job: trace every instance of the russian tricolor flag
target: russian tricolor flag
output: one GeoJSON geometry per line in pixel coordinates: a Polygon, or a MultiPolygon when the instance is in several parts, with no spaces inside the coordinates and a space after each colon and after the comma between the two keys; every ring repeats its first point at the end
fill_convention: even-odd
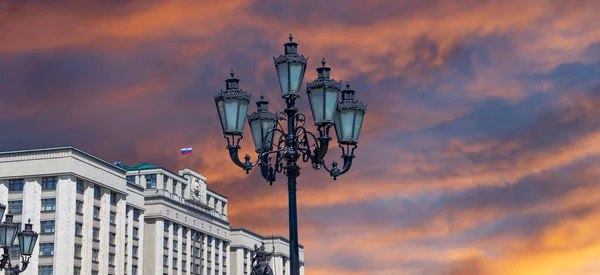
{"type": "Polygon", "coordinates": [[[181,149],[181,155],[191,155],[192,153],[192,149],[191,147],[189,148],[185,148],[181,149]]]}

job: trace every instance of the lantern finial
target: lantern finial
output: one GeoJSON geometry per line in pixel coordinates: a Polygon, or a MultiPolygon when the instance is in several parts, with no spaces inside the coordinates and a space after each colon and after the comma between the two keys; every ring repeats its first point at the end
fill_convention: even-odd
{"type": "Polygon", "coordinates": [[[349,91],[350,87],[350,81],[346,81],[346,89],[348,89],[349,91]]]}
{"type": "Polygon", "coordinates": [[[231,78],[234,78],[235,75],[234,70],[230,70],[230,74],[231,78]]]}
{"type": "Polygon", "coordinates": [[[265,100],[264,99],[264,93],[261,93],[260,98],[261,101],[265,100]]]}
{"type": "Polygon", "coordinates": [[[293,42],[293,36],[290,32],[289,38],[290,42],[293,42]]]}

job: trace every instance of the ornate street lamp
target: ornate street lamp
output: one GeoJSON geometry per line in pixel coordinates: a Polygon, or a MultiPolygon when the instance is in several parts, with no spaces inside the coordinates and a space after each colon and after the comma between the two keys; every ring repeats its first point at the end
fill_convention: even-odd
{"type": "Polygon", "coordinates": [[[291,34],[288,43],[284,44],[285,54],[273,59],[276,69],[283,98],[287,106],[283,112],[272,113],[268,109],[268,103],[262,95],[257,103],[257,111],[247,117],[258,158],[254,163],[250,161],[251,157],[246,153],[243,163],[239,157],[240,141],[243,137],[243,124],[251,95],[239,88],[239,80],[234,78],[233,70],[230,79],[226,80],[226,90],[214,95],[224,136],[228,143],[227,147],[232,161],[247,173],[256,166],[260,167],[262,176],[271,184],[275,181],[277,173],[283,173],[287,178],[288,184],[291,275],[299,275],[300,271],[298,237],[296,192],[296,180],[300,173],[299,160],[311,163],[313,168],[319,170],[322,166],[334,179],[350,170],[367,106],[354,99],[355,91],[351,90],[349,82],[340,97],[341,83],[330,78],[331,68],[327,67],[325,59],[322,60],[322,66],[317,69],[318,78],[306,86],[314,123],[318,133],[314,134],[305,128],[306,117],[295,107],[295,102],[300,96],[300,91],[308,59],[298,53],[297,46],[291,34]],[[330,140],[329,131],[332,126],[335,128],[339,146],[342,150],[343,168],[339,169],[335,161],[328,167],[323,159],[327,153],[330,140]]]}
{"type": "MultiPolygon", "coordinates": [[[[0,226],[0,245],[3,250],[2,258],[0,260],[0,270],[6,270],[10,272],[10,274],[17,274],[21,273],[27,269],[29,261],[38,238],[38,234],[32,230],[32,225],[29,221],[25,226],[25,230],[19,233],[21,226],[13,222],[13,217],[11,214],[7,214],[4,222],[0,226]],[[14,245],[14,241],[18,236],[19,242],[19,252],[21,255],[21,267],[19,264],[13,265],[10,259],[11,255],[9,254],[10,248],[14,245]]],[[[6,208],[6,206],[0,203],[0,218],[1,218],[6,208]]]]}

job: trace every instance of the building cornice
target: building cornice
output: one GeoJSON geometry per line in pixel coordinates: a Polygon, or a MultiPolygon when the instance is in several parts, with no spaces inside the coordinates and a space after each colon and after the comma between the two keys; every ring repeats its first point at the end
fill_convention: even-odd
{"type": "Polygon", "coordinates": [[[22,161],[40,159],[48,159],[66,157],[77,155],[97,163],[120,174],[124,175],[127,171],[104,160],[92,155],[72,146],[66,146],[62,147],[46,148],[0,152],[0,162],[22,161]]]}
{"type": "Polygon", "coordinates": [[[193,216],[199,219],[216,224],[220,223],[229,230],[229,221],[216,217],[212,213],[212,211],[193,205],[177,201],[165,196],[161,195],[145,195],[144,199],[146,205],[166,205],[172,207],[177,207],[181,211],[193,216]]]}
{"type": "MultiPolygon", "coordinates": [[[[280,240],[289,245],[289,239],[279,235],[275,235],[266,237],[257,233],[252,231],[245,228],[237,227],[232,227],[231,226],[230,231],[231,236],[232,236],[237,233],[238,234],[244,234],[249,235],[262,240],[276,240],[276,239],[280,240]]],[[[303,245],[299,244],[299,248],[304,248],[303,245]]]]}

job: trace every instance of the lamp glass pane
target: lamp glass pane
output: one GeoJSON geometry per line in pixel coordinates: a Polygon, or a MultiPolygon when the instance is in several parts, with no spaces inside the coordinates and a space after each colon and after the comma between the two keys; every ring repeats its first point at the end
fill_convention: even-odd
{"type": "Polygon", "coordinates": [[[354,110],[342,109],[341,112],[341,117],[342,131],[341,135],[342,137],[342,141],[352,141],[354,125],[354,110]]]}
{"type": "Polygon", "coordinates": [[[244,124],[247,114],[247,111],[249,102],[241,99],[238,101],[239,107],[239,112],[237,116],[238,121],[237,125],[236,130],[240,132],[243,132],[244,124]]]}
{"type": "Polygon", "coordinates": [[[238,110],[238,101],[234,99],[225,99],[224,106],[225,104],[225,111],[226,125],[226,129],[225,127],[226,132],[231,132],[236,131],[238,110]]]}
{"type": "Polygon", "coordinates": [[[311,111],[312,109],[313,118],[315,123],[318,123],[323,121],[323,115],[324,95],[323,88],[316,88],[318,89],[311,90],[310,95],[311,111]]]}
{"type": "Polygon", "coordinates": [[[19,247],[22,255],[31,255],[35,246],[37,239],[37,235],[35,234],[21,234],[19,237],[19,247]]]}
{"type": "Polygon", "coordinates": [[[217,103],[217,107],[219,115],[222,128],[224,130],[226,129],[226,125],[225,110],[224,104],[223,100],[219,100],[217,103]]]}
{"type": "Polygon", "coordinates": [[[261,151],[262,149],[262,132],[260,119],[257,119],[252,121],[251,120],[250,124],[252,135],[256,151],[261,151]]]}
{"type": "Polygon", "coordinates": [[[323,119],[325,121],[329,122],[333,121],[334,112],[335,112],[337,105],[338,93],[338,89],[332,88],[327,88],[325,91],[325,113],[323,119]]]}
{"type": "Polygon", "coordinates": [[[285,95],[289,93],[289,83],[288,68],[288,64],[289,63],[286,62],[279,64],[277,66],[277,71],[278,73],[281,90],[283,95],[285,95]]]}
{"type": "Polygon", "coordinates": [[[299,93],[303,75],[302,75],[304,64],[300,63],[292,62],[294,63],[290,63],[290,90],[289,92],[293,94],[297,94],[299,93]]]}
{"type": "Polygon", "coordinates": [[[341,136],[342,131],[343,133],[341,119],[341,115],[339,110],[337,110],[335,111],[334,120],[334,125],[336,133],[336,136],[338,140],[338,142],[340,142],[342,141],[341,136]]]}
{"type": "Polygon", "coordinates": [[[17,233],[18,228],[15,226],[8,226],[6,230],[6,240],[7,244],[5,245],[13,245],[15,239],[18,232],[17,233]]]}
{"type": "Polygon", "coordinates": [[[4,246],[7,245],[7,227],[2,225],[0,225],[0,245],[4,246]]]}
{"type": "Polygon", "coordinates": [[[361,130],[364,117],[364,113],[360,110],[355,110],[355,116],[354,129],[354,133],[353,140],[356,142],[358,142],[359,136],[361,130]]]}
{"type": "Polygon", "coordinates": [[[6,209],[6,205],[2,204],[0,204],[0,219],[2,218],[4,214],[6,209]]]}
{"type": "Polygon", "coordinates": [[[262,124],[262,132],[265,139],[264,140],[264,144],[263,149],[268,150],[272,148],[272,147],[273,138],[275,130],[270,133],[268,132],[275,127],[275,121],[273,120],[267,119],[269,120],[263,120],[261,124],[262,124]]]}

